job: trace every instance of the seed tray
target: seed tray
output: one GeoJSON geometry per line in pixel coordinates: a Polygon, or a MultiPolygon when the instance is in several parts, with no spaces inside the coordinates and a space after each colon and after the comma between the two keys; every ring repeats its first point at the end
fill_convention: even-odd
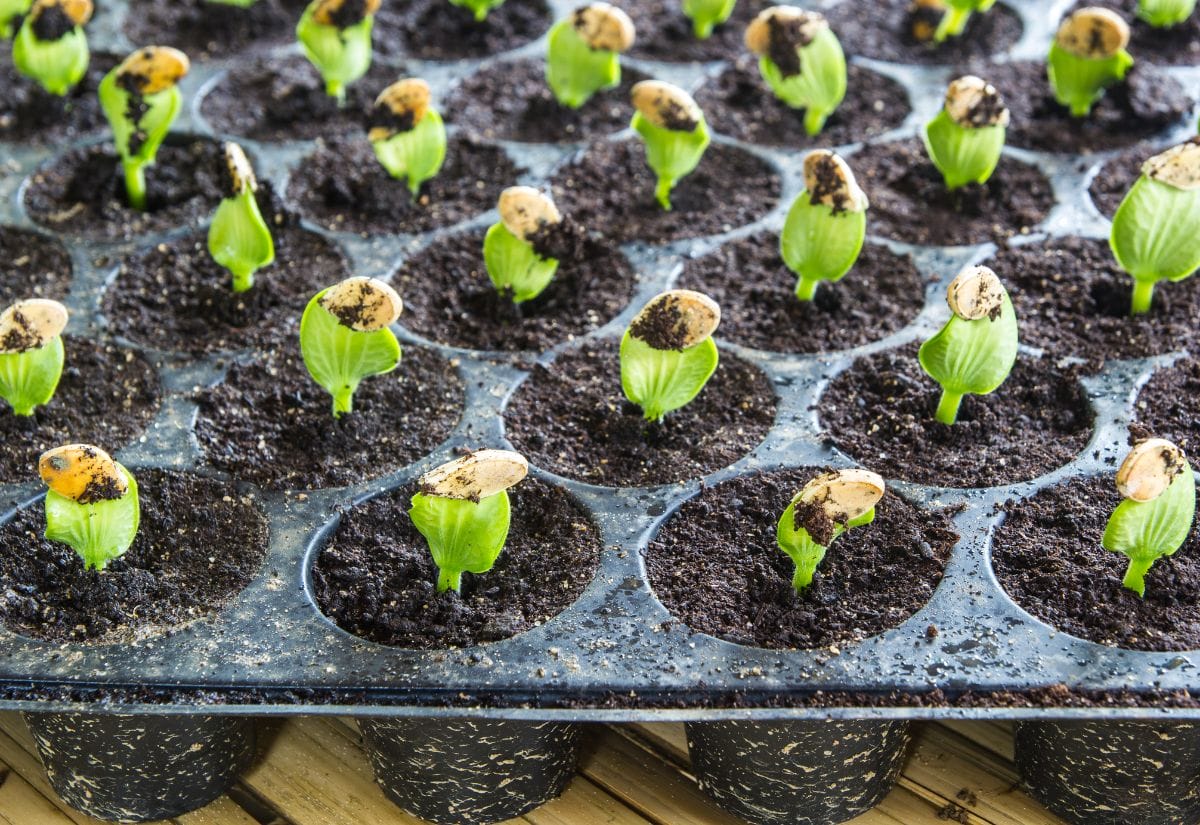
{"type": "MultiPolygon", "coordinates": [[[[673,283],[684,260],[764,229],[776,232],[800,187],[803,151],[772,150],[719,138],[770,162],[781,177],[784,195],[764,219],[724,234],[653,247],[634,243],[624,248],[640,275],[638,290],[621,315],[593,333],[541,353],[482,353],[441,346],[400,329],[401,342],[429,345],[454,361],[467,388],[465,413],[451,436],[433,454],[375,481],[344,489],[255,494],[272,521],[269,554],[257,578],[218,615],[168,636],[117,645],[40,642],[0,628],[0,708],[131,712],[256,714],[463,715],[590,720],[847,717],[1062,717],[1068,710],[1049,707],[955,707],[957,693],[1024,692],[1063,684],[1079,692],[1187,692],[1197,687],[1200,652],[1141,652],[1107,647],[1070,637],[1029,616],[1004,594],[989,566],[989,534],[998,522],[998,505],[1076,475],[1110,474],[1122,455],[1135,392],[1153,373],[1181,355],[1113,362],[1083,379],[1097,419],[1091,441],[1074,461],[1036,480],[985,490],[955,490],[888,482],[915,502],[950,510],[961,537],[931,602],[901,625],[855,645],[795,652],[749,648],[692,633],[668,614],[647,584],[640,551],[666,519],[702,486],[760,470],[809,465],[845,466],[853,462],[822,442],[814,404],[828,381],[860,355],[927,338],[945,319],[944,289],[959,267],[988,257],[993,245],[929,249],[871,239],[912,256],[928,282],[923,310],[910,324],[886,338],[853,350],[810,356],[765,353],[722,342],[720,346],[767,373],[779,397],[776,427],[750,455],[699,482],[644,489],[604,489],[560,478],[535,467],[532,474],[567,488],[593,513],[605,545],[597,575],[578,602],[547,623],[510,640],[461,650],[409,651],[368,643],[341,630],[321,614],[312,597],[310,566],[345,506],[404,485],[465,447],[505,446],[501,411],[534,360],[545,362],[588,341],[618,335],[645,300],[673,283]],[[871,698],[937,691],[948,698],[919,708],[871,698]],[[826,708],[812,696],[818,691],[858,697],[826,708]]],[[[117,454],[131,468],[155,466],[205,471],[193,433],[193,389],[219,380],[231,359],[219,356],[190,360],[142,348],[159,367],[165,397],[158,417],[139,440],[117,454]]],[[[1061,234],[1105,237],[1108,225],[1088,200],[1087,183],[1112,152],[1080,158],[1009,149],[1008,154],[1037,165],[1052,180],[1058,204],[1027,240],[1061,234]]],[[[122,258],[188,231],[180,228],[113,244],[64,238],[76,268],[68,304],[75,335],[106,329],[99,300],[122,258]]],[[[457,230],[491,225],[494,213],[423,236],[370,237],[319,231],[339,244],[357,274],[387,277],[417,250],[457,230]]],[[[936,112],[952,69],[855,60],[905,85],[914,110],[900,127],[874,140],[908,138],[936,112]]],[[[0,225],[34,226],[21,207],[24,184],[34,169],[72,146],[37,147],[0,145],[0,225]]],[[[1067,1],[1006,0],[1024,18],[1025,35],[1004,58],[1042,59],[1051,28],[1067,1]]],[[[439,100],[456,81],[497,60],[544,53],[544,39],[486,61],[404,62],[403,72],[428,78],[439,100]]],[[[189,104],[173,132],[212,135],[198,103],[238,58],[196,64],[182,87],[189,104]]],[[[240,138],[260,176],[283,192],[290,171],[312,147],[312,142],[269,145],[240,138]]],[[[581,146],[501,143],[526,172],[518,183],[538,184],[581,146]]],[[[125,5],[104,1],[89,31],[93,48],[125,52],[133,46],[120,34],[125,5]]],[[[627,61],[648,74],[692,88],[720,65],[627,61]]],[[[40,498],[39,485],[0,485],[0,521],[40,498]]],[[[1088,707],[1069,711],[1084,716],[1156,716],[1165,712],[1151,701],[1132,707],[1088,707]]],[[[1200,92],[1200,69],[1169,68],[1194,100],[1200,92]]],[[[1166,146],[1191,134],[1186,123],[1154,140],[1166,146]]],[[[571,0],[552,0],[555,19],[572,9],[571,0]]],[[[1176,708],[1173,718],[1200,718],[1200,709],[1176,708]]]]}

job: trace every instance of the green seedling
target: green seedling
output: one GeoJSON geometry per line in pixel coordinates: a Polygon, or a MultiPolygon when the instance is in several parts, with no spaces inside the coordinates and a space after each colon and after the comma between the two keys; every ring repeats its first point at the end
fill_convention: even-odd
{"type": "Polygon", "coordinates": [[[1196,5],[1196,0],[1139,0],[1137,10],[1137,17],[1151,26],[1158,28],[1169,28],[1185,22],[1194,12],[1196,5]]]}
{"type": "Polygon", "coordinates": [[[372,32],[375,14],[380,6],[380,0],[312,0],[302,15],[296,29],[297,38],[305,55],[325,80],[327,94],[337,100],[340,105],[344,104],[347,86],[363,77],[370,68],[372,60],[372,32]]]}
{"type": "Polygon", "coordinates": [[[920,347],[919,360],[924,371],[940,384],[943,390],[936,413],[936,420],[948,425],[955,423],[963,396],[967,394],[985,395],[993,392],[1006,380],[1015,362],[1018,348],[1018,334],[1015,312],[1008,294],[994,272],[986,267],[977,266],[964,269],[949,286],[947,296],[952,315],[944,327],[920,347]]]}
{"type": "Polygon", "coordinates": [[[945,11],[934,33],[933,38],[935,42],[940,43],[951,37],[958,37],[962,35],[973,13],[985,13],[995,4],[995,0],[945,0],[945,11]]]}
{"type": "Polygon", "coordinates": [[[498,204],[500,221],[489,228],[483,246],[485,266],[492,283],[501,294],[508,295],[518,304],[535,298],[543,292],[553,279],[560,262],[545,249],[554,234],[562,225],[562,217],[551,199],[537,190],[526,186],[509,187],[501,193],[498,204]]]}
{"type": "Polygon", "coordinates": [[[1074,12],[1061,23],[1050,49],[1048,60],[1048,77],[1058,103],[1068,108],[1073,117],[1086,117],[1108,87],[1122,81],[1135,62],[1126,50],[1130,37],[1129,26],[1115,13],[1105,8],[1089,7],[1074,12]]]}
{"type": "Polygon", "coordinates": [[[415,527],[426,539],[438,572],[437,590],[460,592],[463,573],[481,574],[490,570],[503,550],[510,527],[510,502],[506,490],[524,479],[529,469],[524,456],[510,451],[488,449],[474,452],[443,465],[422,476],[419,482],[420,491],[413,496],[409,515],[415,527]]]}
{"type": "Polygon", "coordinates": [[[630,126],[643,138],[648,164],[657,176],[655,196],[660,206],[668,212],[671,208],[671,194],[678,181],[692,172],[699,164],[711,138],[703,113],[692,98],[681,88],[661,81],[647,80],[635,84],[631,91],[631,100],[636,110],[630,126]]]}
{"type": "Polygon", "coordinates": [[[431,95],[429,85],[420,78],[406,78],[386,88],[376,99],[370,118],[368,137],[378,160],[393,178],[406,180],[414,199],[418,196],[422,184],[437,175],[445,161],[447,142],[445,126],[440,114],[430,105],[431,95]]]}
{"type": "Polygon", "coordinates": [[[469,10],[473,15],[476,22],[479,23],[485,21],[488,15],[493,9],[498,8],[503,5],[504,0],[449,0],[452,4],[469,10]]]}
{"type": "Polygon", "coordinates": [[[793,586],[798,593],[811,586],[817,568],[826,555],[827,549],[838,536],[850,529],[871,523],[875,516],[875,506],[884,495],[885,489],[883,478],[873,472],[855,468],[826,473],[813,478],[792,500],[777,523],[777,544],[792,560],[795,566],[793,586]]]}
{"type": "Polygon", "coordinates": [[[1153,438],[1136,443],[1116,473],[1116,486],[1123,498],[1110,517],[1102,538],[1102,546],[1107,550],[1125,555],[1130,561],[1122,582],[1125,587],[1144,597],[1146,574],[1158,559],[1175,553],[1187,539],[1191,531],[1195,512],[1195,480],[1190,464],[1180,448],[1165,439],[1153,438]]]}
{"type": "Polygon", "coordinates": [[[378,280],[360,276],[350,278],[318,293],[309,303],[301,319],[300,341],[303,360],[312,378],[333,397],[333,414],[336,419],[353,410],[353,395],[363,379],[388,373],[397,367],[401,358],[401,347],[389,326],[399,318],[403,307],[400,297],[390,286],[378,280]]]}
{"type": "Polygon", "coordinates": [[[954,190],[969,184],[982,184],[990,179],[1000,160],[1010,116],[995,88],[978,77],[967,75],[952,81],[948,87],[943,108],[926,126],[924,137],[925,146],[930,159],[942,174],[947,189],[954,190]]]}
{"type": "Polygon", "coordinates": [[[46,539],[70,546],[82,559],[85,569],[104,570],[109,562],[120,557],[129,549],[137,535],[140,518],[138,487],[132,474],[100,448],[84,444],[73,444],[59,447],[44,453],[39,460],[39,473],[49,489],[45,497],[46,539]]]}
{"type": "Polygon", "coordinates": [[[693,30],[696,37],[701,40],[708,39],[712,34],[715,27],[726,22],[732,14],[736,4],[736,0],[682,0],[682,10],[684,14],[693,24],[693,30]]]}
{"type": "Polygon", "coordinates": [[[229,177],[229,190],[216,209],[208,233],[208,248],[213,260],[230,272],[233,292],[244,292],[253,288],[256,270],[273,263],[275,256],[274,244],[270,230],[260,211],[256,198],[258,185],[252,168],[244,152],[237,143],[227,142],[223,146],[229,177]]]}
{"type": "Polygon", "coordinates": [[[189,70],[189,61],[184,53],[169,47],[150,46],[135,51],[105,76],[99,87],[99,101],[112,130],[115,148],[123,166],[128,204],[136,210],[146,209],[145,167],[153,165],[159,148],[166,137],[182,106],[182,97],[177,85],[189,70]]]}
{"type": "Polygon", "coordinates": [[[546,65],[546,77],[549,87],[560,104],[573,110],[581,107],[598,91],[614,88],[621,82],[620,54],[632,47],[635,37],[634,24],[622,10],[603,2],[595,2],[580,8],[551,28],[548,38],[546,65]]]}
{"type": "Polygon", "coordinates": [[[89,46],[83,28],[93,14],[92,0],[36,0],[17,32],[12,47],[12,58],[15,68],[23,75],[35,81],[50,94],[63,97],[80,82],[86,74],[90,59],[89,46]]]}
{"type": "Polygon", "coordinates": [[[719,355],[712,337],[720,321],[720,308],[710,297],[697,292],[686,290],[673,290],[660,294],[647,303],[634,319],[625,333],[620,344],[620,360],[622,387],[627,399],[642,408],[646,421],[660,422],[666,414],[686,406],[700,393],[718,365],[719,355]]]}
{"type": "Polygon", "coordinates": [[[7,39],[13,36],[13,21],[25,15],[32,6],[33,0],[0,0],[0,39],[7,39]]]}
{"type": "Polygon", "coordinates": [[[65,352],[61,335],[68,321],[66,308],[55,300],[31,299],[17,302],[0,313],[0,397],[6,401],[15,415],[24,417],[32,415],[37,407],[50,403],[58,386],[65,361],[65,352]]]}
{"type": "Polygon", "coordinates": [[[827,149],[809,153],[804,162],[805,189],[797,197],[789,211],[780,237],[780,251],[785,263],[798,277],[795,293],[801,301],[812,301],[821,282],[837,282],[851,269],[858,258],[865,241],[867,197],[859,187],[849,166],[841,157],[827,149]]]}
{"type": "Polygon", "coordinates": [[[1142,167],[1142,173],[1120,204],[1113,220],[1110,238],[1110,246],[1119,265],[1133,278],[1132,313],[1136,315],[1149,313],[1156,284],[1161,281],[1177,282],[1190,277],[1200,265],[1200,137],[1195,137],[1185,143],[1171,148],[1147,160],[1142,167]]]}
{"type": "Polygon", "coordinates": [[[760,73],[778,99],[791,108],[804,111],[804,125],[808,135],[817,135],[845,97],[847,85],[847,69],[845,56],[839,41],[822,15],[790,6],[773,6],[760,13],[747,28],[745,38],[746,47],[759,58],[760,73]]]}

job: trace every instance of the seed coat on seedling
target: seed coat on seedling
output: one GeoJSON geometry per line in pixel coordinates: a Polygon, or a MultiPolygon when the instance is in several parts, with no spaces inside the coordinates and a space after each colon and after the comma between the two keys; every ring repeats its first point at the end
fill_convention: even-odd
{"type": "Polygon", "coordinates": [[[65,361],[65,350],[61,335],[68,321],[67,309],[61,304],[50,299],[31,299],[17,302],[0,312],[0,395],[9,405],[16,416],[31,416],[38,407],[47,404],[52,400],[59,383],[65,361]]]}
{"type": "Polygon", "coordinates": [[[275,258],[274,244],[270,229],[262,215],[256,199],[258,184],[252,167],[242,148],[236,143],[226,142],[223,147],[228,177],[228,191],[215,211],[207,236],[208,249],[213,259],[231,274],[233,292],[244,292],[252,288],[256,271],[272,263],[275,258]]]}
{"type": "Polygon", "coordinates": [[[297,38],[305,55],[325,80],[327,94],[337,99],[339,105],[344,104],[347,86],[363,77],[370,68],[372,60],[372,32],[375,14],[380,6],[380,0],[312,0],[301,17],[296,29],[297,38]]]}
{"type": "Polygon", "coordinates": [[[91,18],[94,10],[91,0],[35,0],[16,34],[12,47],[12,58],[14,66],[21,74],[36,81],[51,95],[64,96],[81,81],[86,74],[90,59],[90,53],[83,27],[91,18]]]}
{"type": "Polygon", "coordinates": [[[687,92],[675,85],[655,80],[646,80],[635,84],[631,90],[631,100],[636,110],[630,126],[643,138],[648,164],[657,176],[655,198],[664,210],[671,210],[671,193],[678,181],[696,169],[711,140],[703,112],[687,92]]]}
{"type": "Polygon", "coordinates": [[[621,9],[604,2],[594,2],[577,9],[552,27],[548,36],[546,67],[547,82],[559,104],[574,109],[581,107],[598,91],[615,88],[621,81],[620,55],[632,47],[636,33],[632,21],[621,9]]]}
{"type": "Polygon", "coordinates": [[[1103,96],[1106,88],[1124,79],[1135,62],[1126,50],[1130,37],[1129,27],[1121,17],[1109,9],[1098,7],[1088,7],[1076,11],[1064,19],[1058,29],[1048,57],[1048,77],[1059,104],[1068,108],[1074,118],[1087,116],[1095,102],[1103,96]]]}
{"type": "Polygon", "coordinates": [[[501,219],[486,232],[483,249],[485,265],[492,284],[502,293],[511,295],[513,301],[518,304],[536,298],[550,284],[558,269],[559,260],[538,250],[538,245],[547,233],[552,232],[562,223],[562,216],[552,200],[537,189],[525,185],[506,188],[500,195],[497,207],[501,219]]]}
{"type": "Polygon", "coordinates": [[[778,99],[791,108],[804,110],[804,126],[809,135],[817,135],[845,97],[847,82],[847,72],[845,56],[839,41],[821,14],[786,5],[765,8],[747,27],[744,38],[746,47],[759,57],[760,73],[778,99]]]}
{"type": "Polygon", "coordinates": [[[851,269],[861,253],[866,233],[866,211],[870,204],[845,159],[828,150],[818,150],[806,155],[803,168],[805,188],[795,199],[786,219],[780,238],[780,251],[784,262],[798,277],[795,293],[801,301],[812,301],[821,282],[837,282],[851,269]]]}
{"type": "Polygon", "coordinates": [[[406,180],[415,200],[423,183],[437,175],[445,161],[447,146],[446,130],[441,116],[431,104],[430,86],[423,79],[410,77],[401,80],[384,89],[377,98],[371,113],[368,136],[377,158],[393,178],[406,180]]]}
{"type": "Polygon", "coordinates": [[[974,75],[965,75],[954,80],[948,85],[943,108],[926,126],[923,136],[927,153],[943,177],[947,189],[953,190],[969,184],[983,184],[989,180],[1000,161],[1010,115],[994,86],[974,75]]]}
{"type": "Polygon", "coordinates": [[[46,523],[45,538],[71,546],[84,562],[84,569],[104,570],[109,562],[125,554],[136,537],[140,521],[139,487],[131,473],[100,448],[86,444],[69,444],[44,452],[38,462],[39,474],[48,488],[44,503],[46,523]]]}

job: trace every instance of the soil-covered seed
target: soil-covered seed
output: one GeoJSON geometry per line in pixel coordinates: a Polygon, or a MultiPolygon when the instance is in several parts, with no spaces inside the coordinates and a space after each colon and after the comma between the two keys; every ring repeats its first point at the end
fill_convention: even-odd
{"type": "Polygon", "coordinates": [[[1005,52],[1015,44],[1023,32],[1020,16],[1007,5],[998,4],[985,14],[973,14],[963,35],[938,44],[927,39],[921,40],[914,36],[914,24],[921,28],[936,27],[941,14],[926,12],[915,18],[912,12],[913,0],[876,0],[867,10],[859,0],[842,0],[824,12],[848,55],[858,55],[902,63],[954,64],[973,58],[980,58],[1005,52]]]}
{"type": "Polygon", "coordinates": [[[195,60],[200,60],[237,54],[251,48],[262,49],[294,41],[296,24],[309,0],[258,0],[247,8],[215,3],[210,0],[173,0],[165,3],[158,0],[131,0],[125,23],[125,33],[133,44],[153,44],[178,48],[195,60]]]}
{"type": "Polygon", "coordinates": [[[56,145],[75,140],[103,129],[107,125],[97,97],[98,86],[103,77],[119,62],[119,58],[106,52],[92,52],[88,69],[81,81],[63,97],[50,94],[36,82],[20,74],[8,60],[0,64],[0,89],[5,90],[0,97],[0,141],[25,142],[36,144],[56,145]]]}
{"type": "Polygon", "coordinates": [[[540,37],[552,25],[551,12],[545,0],[507,0],[500,6],[491,10],[484,21],[476,23],[473,13],[467,8],[450,4],[447,0],[408,0],[407,2],[383,3],[376,17],[373,44],[377,54],[387,58],[401,57],[434,60],[451,60],[465,58],[482,58],[517,48],[540,37]]]}
{"type": "Polygon", "coordinates": [[[15,301],[31,298],[63,299],[70,289],[73,268],[69,253],[59,241],[47,235],[14,227],[0,226],[0,261],[4,262],[4,273],[0,281],[0,311],[15,301]]]}
{"type": "Polygon", "coordinates": [[[1193,13],[1183,23],[1167,28],[1154,27],[1137,17],[1138,0],[1079,0],[1069,12],[1079,8],[1097,6],[1115,10],[1130,26],[1130,43],[1128,49],[1137,60],[1160,64],[1193,66],[1200,62],[1200,15],[1193,13]]]}

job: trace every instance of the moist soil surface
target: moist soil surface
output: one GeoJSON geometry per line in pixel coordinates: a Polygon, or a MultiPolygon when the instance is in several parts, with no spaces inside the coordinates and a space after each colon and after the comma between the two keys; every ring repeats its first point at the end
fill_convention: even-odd
{"type": "Polygon", "coordinates": [[[1151,157],[1168,148],[1164,145],[1142,142],[1119,153],[1105,162],[1098,171],[1089,187],[1089,194],[1098,211],[1110,219],[1114,216],[1121,202],[1132,186],[1140,176],[1143,163],[1151,157]]]}
{"type": "Polygon", "coordinates": [[[295,41],[295,27],[308,0],[258,0],[248,8],[214,3],[209,0],[131,0],[124,28],[126,34],[134,44],[154,44],[179,48],[194,60],[233,55],[254,47],[262,48],[289,43],[295,41]]]}
{"type": "Polygon", "coordinates": [[[753,222],[775,206],[781,191],[780,178],[768,163],[739,148],[715,143],[709,146],[696,170],[678,182],[671,196],[672,210],[663,210],[655,198],[656,177],[647,164],[641,140],[622,140],[594,143],[579,157],[557,172],[551,183],[554,198],[561,211],[588,229],[614,241],[640,240],[651,243],[688,239],[725,232],[753,222]]]}
{"type": "Polygon", "coordinates": [[[121,165],[113,149],[105,143],[77,148],[60,156],[32,175],[23,200],[30,216],[36,222],[55,231],[111,241],[131,239],[135,236],[206,221],[223,196],[227,173],[220,144],[212,139],[169,138],[159,150],[156,164],[146,169],[146,212],[137,211],[128,205],[121,165]]]}
{"type": "Polygon", "coordinates": [[[623,67],[621,83],[615,88],[598,92],[576,111],[559,104],[546,83],[543,60],[519,59],[493,64],[463,80],[448,96],[445,108],[446,120],[481,138],[537,142],[574,142],[600,137],[627,128],[634,112],[630,99],[630,90],[634,84],[649,77],[639,70],[623,67]]]}
{"type": "Polygon", "coordinates": [[[245,293],[232,292],[229,273],[212,260],[208,250],[206,233],[196,233],[158,245],[126,261],[104,295],[103,310],[115,332],[148,347],[199,354],[215,351],[278,347],[282,341],[293,345],[303,310],[314,293],[351,275],[349,267],[336,246],[321,236],[300,228],[298,216],[285,210],[266,183],[256,193],[261,212],[271,228],[275,246],[275,262],[257,272],[253,288],[245,293]]]}
{"type": "Polygon", "coordinates": [[[1054,203],[1054,193],[1049,181],[1036,167],[1003,156],[994,174],[984,185],[970,184],[953,191],[947,190],[941,175],[926,154],[918,139],[868,145],[847,159],[869,198],[868,226],[871,233],[911,243],[937,245],[963,245],[1002,240],[1029,232],[1047,216],[1054,203]]]}
{"type": "Polygon", "coordinates": [[[1128,49],[1135,59],[1159,64],[1182,65],[1194,65],[1200,62],[1200,16],[1193,13],[1181,24],[1167,28],[1155,28],[1137,17],[1138,0],[1081,0],[1074,8],[1093,6],[1105,7],[1117,11],[1130,27],[1130,44],[1128,49]]]}
{"type": "Polygon", "coordinates": [[[776,523],[795,494],[821,470],[808,468],[741,477],[704,490],[673,515],[644,552],[650,585],[668,610],[692,630],[740,644],[771,648],[813,648],[857,642],[903,623],[927,603],[942,577],[943,568],[958,537],[944,514],[924,511],[888,491],[877,506],[874,522],[845,532],[830,546],[810,586],[798,595],[792,584],[795,565],[776,543],[776,523]]]}
{"type": "Polygon", "coordinates": [[[1000,274],[1011,296],[1018,319],[1021,343],[1044,349],[1050,357],[1075,356],[1098,368],[1106,358],[1140,358],[1180,350],[1197,340],[1196,322],[1200,315],[1200,282],[1193,278],[1177,283],[1162,283],[1156,288],[1151,312],[1143,316],[1130,316],[1132,281],[1115,262],[1106,240],[1064,237],[1002,249],[985,264],[1000,274]]]}
{"type": "Polygon", "coordinates": [[[502,6],[492,9],[484,22],[476,22],[471,10],[440,0],[407,0],[406,2],[384,3],[376,16],[373,43],[376,54],[389,58],[396,57],[436,60],[447,60],[465,58],[482,58],[520,47],[540,37],[552,24],[551,12],[545,0],[505,0],[502,6]]]}
{"type": "Polygon", "coordinates": [[[1176,554],[1157,560],[1146,577],[1144,599],[1121,585],[1128,562],[1126,556],[1103,549],[1101,541],[1109,515],[1121,500],[1110,478],[1077,478],[1041,491],[1026,501],[1009,503],[1003,524],[996,530],[991,561],[1000,584],[1020,606],[1041,620],[1069,634],[1102,644],[1141,650],[1194,650],[1200,648],[1200,541],[1195,530],[1176,554]]]}
{"type": "Polygon", "coordinates": [[[0,260],[4,261],[4,273],[0,281],[0,312],[14,301],[32,298],[64,299],[70,288],[73,268],[69,254],[60,242],[43,234],[13,227],[0,226],[0,260]]]}
{"type": "Polygon", "coordinates": [[[99,82],[119,61],[119,57],[103,52],[95,52],[91,54],[87,72],[79,84],[61,98],[45,91],[40,85],[18,73],[7,54],[0,64],[0,129],[0,141],[58,144],[69,142],[108,127],[97,98],[99,82]]]}
{"type": "Polygon", "coordinates": [[[702,40],[695,36],[692,22],[682,13],[681,4],[673,0],[638,0],[621,6],[635,24],[636,36],[635,43],[629,53],[631,57],[672,62],[700,62],[730,59],[746,52],[743,38],[746,27],[761,11],[773,4],[764,0],[738,0],[729,19],[715,28],[709,38],[702,40]]]}
{"type": "Polygon", "coordinates": [[[188,623],[213,615],[251,582],[265,558],[269,523],[254,502],[229,484],[184,473],[133,468],[139,486],[140,520],[138,534],[131,548],[102,571],[84,569],[82,560],[69,546],[44,539],[45,516],[40,502],[25,508],[0,531],[0,622],[16,633],[54,642],[120,642],[168,633],[188,623]]]}
{"type": "Polygon", "coordinates": [[[1195,358],[1183,358],[1172,365],[1156,371],[1138,394],[1134,412],[1135,422],[1155,436],[1167,438],[1187,451],[1194,467],[1200,464],[1200,361],[1195,358]]]}
{"type": "Polygon", "coordinates": [[[405,180],[393,178],[378,161],[364,133],[353,138],[337,138],[324,142],[294,170],[287,194],[307,217],[330,230],[352,232],[366,236],[424,232],[462,222],[494,207],[501,190],[515,183],[520,171],[501,148],[461,137],[450,137],[445,163],[437,176],[423,184],[415,202],[405,180]]]}
{"type": "Polygon", "coordinates": [[[236,478],[273,489],[294,489],[348,486],[375,479],[428,454],[449,435],[462,414],[464,387],[450,364],[429,350],[407,345],[399,365],[393,372],[365,379],[354,394],[354,412],[333,418],[331,396],[308,375],[299,353],[288,347],[254,361],[232,364],[223,382],[197,393],[199,412],[195,433],[208,463],[236,478]]]}
{"type": "MultiPolygon", "coordinates": [[[[912,0],[876,0],[867,11],[857,0],[843,0],[825,12],[832,29],[838,36],[847,55],[858,55],[901,63],[954,64],[968,59],[985,57],[1006,51],[1020,38],[1023,28],[1019,15],[1007,6],[998,4],[985,14],[973,14],[962,36],[949,39],[941,44],[919,40],[914,35],[913,23],[926,23],[929,18],[918,20],[910,12],[912,0]]],[[[932,25],[935,29],[940,14],[932,16],[932,25]]]]}
{"type": "Polygon", "coordinates": [[[1069,371],[1060,370],[1043,360],[1020,355],[1006,383],[989,395],[964,397],[957,422],[950,427],[934,419],[941,387],[920,369],[916,344],[859,358],[832,381],[819,402],[820,422],[832,444],[884,477],[947,487],[989,487],[1032,479],[1064,465],[1083,449],[1092,431],[1093,415],[1085,390],[1069,371]]]}
{"type": "Polygon", "coordinates": [[[899,126],[911,111],[903,85],[879,73],[854,65],[848,66],[848,88],[846,97],[817,136],[809,136],[804,127],[804,110],[792,109],[777,99],[761,77],[755,60],[742,58],[705,83],[696,94],[696,101],[705,113],[711,127],[719,133],[757,144],[793,148],[809,146],[841,145],[865,140],[899,126]]]}
{"type": "Polygon", "coordinates": [[[761,442],[774,422],[777,399],[767,377],[758,369],[725,352],[710,382],[691,403],[657,423],[645,422],[640,408],[625,399],[621,386],[617,340],[609,340],[561,355],[551,365],[537,365],[507,405],[504,415],[507,437],[532,463],[566,477],[597,485],[617,487],[642,487],[693,480],[734,463],[761,442]]]}
{"type": "Polygon", "coordinates": [[[480,230],[443,238],[410,258],[391,281],[406,301],[401,321],[406,328],[439,343],[479,350],[524,350],[541,352],[564,340],[593,331],[618,314],[629,303],[638,278],[628,260],[617,251],[580,235],[573,239],[570,258],[560,258],[560,266],[548,287],[536,298],[517,305],[496,290],[487,273],[482,252],[484,233],[480,230]]]}
{"type": "Polygon", "coordinates": [[[600,531],[582,506],[562,489],[529,477],[508,491],[513,519],[507,541],[493,568],[485,574],[463,574],[461,592],[436,592],[438,573],[426,541],[407,516],[415,484],[350,509],[343,517],[329,544],[320,552],[312,571],[315,598],[322,612],[347,632],[381,644],[420,649],[461,647],[507,639],[548,621],[575,601],[594,577],[602,547],[600,531]]]}
{"type": "Polygon", "coordinates": [[[723,308],[719,337],[742,345],[778,352],[812,353],[852,348],[887,336],[910,322],[924,306],[925,285],[910,256],[896,254],[881,245],[866,243],[856,265],[840,281],[821,283],[812,302],[801,302],[795,295],[796,275],[785,266],[779,253],[778,238],[774,233],[762,233],[729,243],[708,255],[687,261],[677,286],[706,293],[723,308]]]}
{"type": "Polygon", "coordinates": [[[64,444],[87,443],[99,445],[113,454],[141,433],[158,412],[160,384],[151,365],[133,351],[68,335],[64,336],[65,364],[55,395],[49,404],[38,408],[28,417],[15,416],[7,404],[0,401],[0,482],[37,482],[37,461],[42,452],[64,444]]]}

